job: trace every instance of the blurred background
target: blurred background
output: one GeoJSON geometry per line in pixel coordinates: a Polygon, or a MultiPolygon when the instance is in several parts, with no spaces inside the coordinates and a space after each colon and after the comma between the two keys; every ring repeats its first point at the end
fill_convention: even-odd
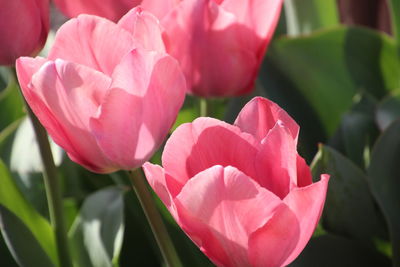
{"type": "MultiPolygon", "coordinates": [[[[331,174],[327,198],[320,225],[306,248],[291,266],[400,266],[400,27],[400,2],[395,0],[286,0],[274,38],[269,47],[259,74],[255,91],[247,96],[212,100],[210,108],[215,117],[232,123],[245,103],[255,95],[261,95],[274,101],[287,111],[301,126],[298,151],[312,167],[313,176],[318,180],[321,173],[331,174]]],[[[131,190],[124,172],[108,175],[96,175],[75,164],[54,144],[53,153],[60,169],[65,200],[64,205],[70,237],[76,251],[83,251],[82,266],[162,266],[161,256],[137,199],[131,190]]],[[[0,203],[8,196],[13,204],[38,219],[27,222],[3,209],[2,214],[0,244],[0,265],[6,267],[18,266],[13,257],[23,253],[27,259],[24,266],[34,266],[41,254],[37,239],[30,230],[32,226],[42,227],[44,236],[47,229],[41,218],[49,218],[38,150],[31,125],[26,118],[19,91],[9,69],[0,66],[0,154],[2,161],[0,170],[0,203]],[[20,246],[23,252],[13,251],[12,246],[20,246]],[[14,235],[11,244],[9,240],[8,232],[14,235]]],[[[160,201],[157,202],[185,266],[213,266],[179,228],[160,201]]],[[[199,106],[195,98],[188,95],[174,127],[199,117],[199,106]]],[[[52,5],[51,12],[51,31],[43,54],[51,44],[55,31],[67,19],[52,5]]],[[[161,149],[153,158],[151,162],[160,164],[161,149]]]]}

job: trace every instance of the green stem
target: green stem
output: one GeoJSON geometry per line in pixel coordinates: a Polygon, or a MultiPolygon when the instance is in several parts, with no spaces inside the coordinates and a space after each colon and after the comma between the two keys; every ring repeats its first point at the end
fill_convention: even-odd
{"type": "Polygon", "coordinates": [[[206,98],[199,98],[200,112],[200,116],[203,117],[209,117],[210,115],[210,104],[208,99],[206,98]]]}
{"type": "Polygon", "coordinates": [[[133,171],[129,171],[128,173],[133,187],[144,211],[152,230],[163,257],[165,261],[169,267],[183,267],[176,252],[172,242],[169,236],[166,228],[158,211],[152,196],[146,184],[144,176],[139,168],[133,171]]]}
{"type": "MultiPolygon", "coordinates": [[[[56,240],[59,263],[61,267],[72,267],[72,263],[69,250],[64,215],[63,210],[64,209],[63,205],[61,187],[60,188],[59,178],[52,154],[50,145],[46,131],[43,127],[26,102],[25,103],[28,114],[32,122],[38,144],[41,157],[44,168],[43,174],[47,199],[48,203],[50,218],[56,240]]],[[[15,70],[14,68],[13,71],[16,82],[17,80],[15,70]]]]}
{"type": "Polygon", "coordinates": [[[63,210],[62,194],[59,181],[59,178],[51,150],[47,134],[45,130],[27,104],[28,112],[34,128],[39,146],[40,152],[44,167],[44,172],[43,174],[48,202],[50,218],[55,234],[57,246],[58,255],[61,267],[71,267],[72,263],[69,251],[64,215],[63,210]]]}

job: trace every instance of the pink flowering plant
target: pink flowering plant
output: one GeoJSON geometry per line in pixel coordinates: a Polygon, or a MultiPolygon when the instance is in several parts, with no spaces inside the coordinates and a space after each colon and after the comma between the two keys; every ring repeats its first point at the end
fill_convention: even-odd
{"type": "Polygon", "coordinates": [[[6,267],[121,267],[130,266],[209,267],[400,266],[400,22],[400,6],[397,0],[360,1],[356,0],[162,0],[75,0],[0,0],[0,265],[6,267]]]}

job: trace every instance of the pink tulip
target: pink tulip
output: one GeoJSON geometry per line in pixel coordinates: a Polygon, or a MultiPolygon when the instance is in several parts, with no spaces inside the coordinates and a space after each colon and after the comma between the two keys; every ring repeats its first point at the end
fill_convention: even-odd
{"type": "Polygon", "coordinates": [[[319,220],[325,200],[329,176],[324,174],[318,182],[312,183],[311,173],[303,158],[298,155],[296,149],[299,127],[286,112],[273,103],[263,98],[259,97],[249,102],[243,109],[233,125],[211,118],[198,118],[192,123],[183,124],[172,134],[165,147],[162,158],[164,168],[148,163],[144,164],[145,173],[150,184],[185,232],[217,266],[235,266],[239,267],[254,266],[285,266],[294,260],[303,249],[310,238],[319,220]]]}
{"type": "Polygon", "coordinates": [[[0,0],[0,65],[14,65],[17,58],[23,56],[35,55],[42,49],[46,41],[49,29],[49,5],[48,0],[0,0]]]}
{"type": "Polygon", "coordinates": [[[131,11],[117,24],[99,17],[88,15],[82,15],[65,23],[57,33],[54,44],[48,58],[21,58],[17,60],[17,72],[24,96],[32,109],[55,142],[65,149],[72,160],[95,172],[106,173],[121,169],[130,169],[140,166],[153,154],[163,141],[172,125],[183,102],[186,89],[184,77],[176,60],[165,53],[158,21],[153,15],[142,11],[138,8],[131,11]]]}
{"type": "Polygon", "coordinates": [[[252,90],[261,63],[278,21],[283,0],[162,0],[137,0],[133,1],[121,0],[108,0],[104,1],[86,0],[71,1],[63,0],[55,0],[62,11],[69,16],[75,16],[82,13],[88,13],[103,16],[112,20],[117,20],[132,7],[140,4],[142,8],[156,15],[160,20],[163,27],[163,38],[166,46],[167,52],[178,60],[185,75],[188,86],[188,91],[193,94],[205,97],[219,97],[245,94],[252,90]]]}
{"type": "Polygon", "coordinates": [[[72,0],[54,0],[57,6],[66,16],[70,17],[74,17],[80,14],[90,14],[100,16],[115,21],[117,21],[126,13],[132,8],[141,5],[145,9],[160,17],[164,15],[169,9],[181,0],[111,0],[72,0]]]}
{"type": "Polygon", "coordinates": [[[283,0],[183,0],[161,20],[165,30],[164,35],[167,51],[180,62],[186,78],[189,92],[193,94],[205,97],[215,97],[239,95],[249,92],[253,89],[255,79],[267,46],[271,39],[279,17],[283,0]]]}

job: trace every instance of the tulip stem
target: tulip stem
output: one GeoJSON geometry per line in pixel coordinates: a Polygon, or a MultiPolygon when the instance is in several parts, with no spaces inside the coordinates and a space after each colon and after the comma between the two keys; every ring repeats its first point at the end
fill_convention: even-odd
{"type": "MultiPolygon", "coordinates": [[[[54,161],[50,145],[46,131],[28,105],[25,100],[25,105],[33,126],[36,137],[39,147],[40,154],[44,168],[43,175],[47,200],[48,204],[50,219],[53,229],[57,246],[57,250],[59,262],[59,266],[64,267],[72,267],[72,263],[69,251],[64,215],[63,210],[64,209],[63,204],[61,187],[60,186],[58,173],[54,161]]],[[[14,78],[16,83],[17,79],[15,69],[13,69],[14,78]]]]}
{"type": "Polygon", "coordinates": [[[59,259],[61,267],[72,267],[72,264],[68,247],[68,243],[63,208],[62,194],[57,171],[51,150],[48,138],[47,133],[31,110],[27,104],[28,112],[34,128],[39,147],[40,152],[44,167],[43,177],[44,177],[45,186],[49,209],[50,218],[55,234],[59,259]]]}
{"type": "Polygon", "coordinates": [[[172,242],[169,236],[166,228],[158,211],[153,198],[151,194],[145,181],[145,178],[140,168],[128,172],[133,187],[140,202],[151,228],[166,264],[170,267],[183,267],[176,252],[172,242]]]}
{"type": "Polygon", "coordinates": [[[64,210],[60,185],[56,167],[54,161],[46,131],[27,104],[28,112],[34,128],[39,146],[40,154],[42,158],[44,169],[43,176],[46,190],[47,200],[49,206],[50,220],[53,227],[56,239],[58,255],[61,267],[72,267],[72,263],[68,248],[68,241],[63,210],[64,210]]]}
{"type": "Polygon", "coordinates": [[[206,98],[199,98],[200,112],[200,116],[203,117],[209,117],[210,115],[210,104],[208,99],[206,98]]]}

